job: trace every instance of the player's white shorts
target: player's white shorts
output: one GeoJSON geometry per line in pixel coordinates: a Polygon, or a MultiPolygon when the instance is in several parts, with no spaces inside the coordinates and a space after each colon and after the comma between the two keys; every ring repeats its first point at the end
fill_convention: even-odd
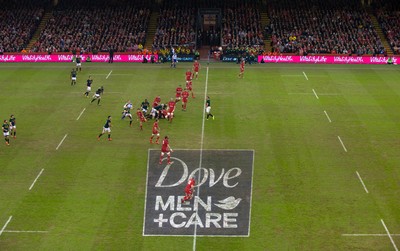
{"type": "Polygon", "coordinates": [[[95,93],[93,96],[93,98],[99,99],[100,98],[100,94],[95,93]]]}
{"type": "Polygon", "coordinates": [[[211,109],[211,106],[207,106],[209,107],[206,107],[206,113],[210,113],[211,109]]]}
{"type": "Polygon", "coordinates": [[[133,118],[131,114],[132,113],[126,113],[125,112],[124,117],[129,117],[131,120],[133,118]]]}
{"type": "Polygon", "coordinates": [[[77,63],[76,65],[77,67],[81,67],[81,63],[77,63]]]}
{"type": "Polygon", "coordinates": [[[72,82],[73,81],[76,81],[77,78],[75,77],[71,77],[72,82]]]}
{"type": "Polygon", "coordinates": [[[10,126],[10,130],[12,130],[16,129],[16,125],[12,126],[11,124],[10,126]]]}
{"type": "Polygon", "coordinates": [[[104,132],[110,133],[111,132],[111,128],[110,127],[108,128],[103,127],[103,129],[102,133],[106,133],[104,132]]]}
{"type": "Polygon", "coordinates": [[[147,109],[143,108],[142,107],[142,111],[143,113],[147,113],[147,109]]]}
{"type": "Polygon", "coordinates": [[[89,86],[87,86],[87,92],[90,92],[91,91],[91,87],[89,86]]]}
{"type": "Polygon", "coordinates": [[[3,132],[3,136],[5,137],[9,136],[9,132],[3,132]]]}

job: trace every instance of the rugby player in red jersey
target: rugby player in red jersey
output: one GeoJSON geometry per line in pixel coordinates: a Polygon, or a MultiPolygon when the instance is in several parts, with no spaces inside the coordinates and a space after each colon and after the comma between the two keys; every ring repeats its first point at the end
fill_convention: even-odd
{"type": "Polygon", "coordinates": [[[168,103],[168,107],[167,118],[170,122],[171,123],[174,116],[174,112],[176,104],[176,103],[173,99],[172,97],[168,103]]]}
{"type": "Polygon", "coordinates": [[[192,199],[193,197],[195,183],[195,179],[192,177],[189,179],[184,191],[185,191],[185,195],[183,199],[182,198],[181,203],[183,203],[187,201],[192,199]]]}
{"type": "Polygon", "coordinates": [[[157,118],[153,124],[152,132],[152,136],[150,138],[150,144],[151,144],[154,142],[152,141],[155,135],[157,135],[155,143],[158,144],[159,144],[160,133],[160,129],[158,125],[158,120],[157,118]]]}
{"type": "Polygon", "coordinates": [[[195,79],[198,79],[199,71],[200,67],[201,67],[200,63],[196,60],[195,59],[193,66],[194,75],[193,78],[195,77],[195,79]]]}
{"type": "Polygon", "coordinates": [[[192,73],[190,69],[188,69],[185,74],[186,83],[187,82],[192,80],[192,73]]]}
{"type": "Polygon", "coordinates": [[[192,81],[190,81],[186,83],[186,89],[191,93],[192,97],[192,98],[196,98],[195,97],[192,85],[192,81]]]}
{"type": "Polygon", "coordinates": [[[147,121],[141,109],[139,108],[138,108],[136,113],[137,115],[137,119],[139,120],[140,126],[140,130],[143,130],[143,122],[146,122],[147,121]]]}
{"type": "Polygon", "coordinates": [[[154,100],[152,106],[153,107],[154,107],[158,106],[161,102],[161,100],[160,96],[157,96],[154,100]]]}
{"type": "Polygon", "coordinates": [[[185,111],[186,111],[187,102],[188,102],[189,93],[186,88],[185,88],[183,92],[182,93],[182,110],[185,111]]]}
{"type": "Polygon", "coordinates": [[[176,102],[180,101],[182,97],[182,92],[183,90],[180,84],[176,89],[175,102],[176,102]]]}
{"type": "Polygon", "coordinates": [[[240,63],[240,72],[238,77],[241,78],[243,78],[245,67],[245,61],[243,58],[240,63]]]}
{"type": "Polygon", "coordinates": [[[159,164],[162,164],[162,161],[165,154],[167,155],[167,164],[172,164],[170,160],[170,155],[173,151],[169,144],[169,139],[166,135],[162,143],[160,158],[159,160],[159,164]]]}

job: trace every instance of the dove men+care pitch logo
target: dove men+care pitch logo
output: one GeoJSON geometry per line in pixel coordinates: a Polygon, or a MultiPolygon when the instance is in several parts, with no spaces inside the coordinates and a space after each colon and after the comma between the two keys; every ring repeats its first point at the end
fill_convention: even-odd
{"type": "Polygon", "coordinates": [[[228,236],[247,237],[250,233],[250,220],[254,150],[175,150],[171,156],[172,164],[168,165],[165,159],[162,164],[158,164],[160,154],[160,150],[149,150],[144,224],[143,231],[144,236],[164,235],[175,236],[191,236],[195,234],[199,236],[228,236]],[[193,198],[185,203],[181,203],[188,180],[192,176],[196,179],[196,184],[193,198]]]}

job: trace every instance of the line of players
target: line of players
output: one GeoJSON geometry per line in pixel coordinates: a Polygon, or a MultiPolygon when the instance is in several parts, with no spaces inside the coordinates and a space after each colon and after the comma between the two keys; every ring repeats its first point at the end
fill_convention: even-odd
{"type": "MultiPolygon", "coordinates": [[[[81,62],[82,58],[78,55],[75,60],[76,60],[76,68],[74,68],[72,69],[70,74],[71,80],[71,86],[75,86],[77,81],[77,73],[82,71],[81,62]]],[[[101,86],[95,92],[92,97],[92,99],[90,103],[92,103],[97,100],[97,105],[100,105],[101,97],[104,91],[104,88],[105,87],[101,86]]],[[[83,94],[84,96],[88,98],[91,91],[91,87],[93,82],[93,80],[90,75],[89,76],[86,82],[86,90],[83,94]]]]}
{"type": "MultiPolygon", "coordinates": [[[[200,67],[200,63],[196,60],[193,66],[193,73],[189,68],[185,74],[186,86],[184,90],[179,84],[175,91],[175,101],[172,97],[167,105],[161,103],[161,98],[159,95],[154,99],[150,113],[148,111],[150,105],[146,98],[141,104],[141,107],[137,109],[136,114],[139,122],[140,130],[143,130],[143,123],[148,121],[146,119],[154,119],[152,130],[152,134],[149,140],[152,145],[154,137],[156,137],[154,143],[159,144],[160,134],[159,119],[165,118],[171,123],[174,117],[174,113],[177,102],[182,101],[182,111],[186,111],[187,107],[188,99],[191,93],[192,98],[195,98],[192,81],[194,78],[198,79],[200,67]]],[[[173,151],[169,144],[169,137],[165,136],[162,142],[159,164],[162,164],[165,154],[167,158],[167,164],[172,164],[170,158],[173,151]]],[[[188,182],[187,186],[185,188],[185,195],[181,202],[183,203],[193,198],[195,180],[192,176],[188,182]]],[[[132,102],[129,100],[124,105],[121,120],[129,117],[129,126],[132,127],[133,117],[131,113],[133,106],[132,102]]],[[[112,141],[111,134],[111,121],[112,117],[108,116],[105,124],[104,124],[102,132],[97,137],[98,141],[106,132],[108,136],[108,141],[112,141]]],[[[104,91],[104,87],[100,87],[93,96],[91,103],[97,99],[98,105],[100,105],[101,95],[104,91]]],[[[87,89],[83,96],[88,97],[90,92],[93,81],[89,75],[87,82],[87,89]]],[[[207,120],[210,115],[214,120],[214,116],[210,112],[211,107],[210,104],[209,97],[207,97],[207,109],[206,107],[207,115],[207,120]]],[[[71,71],[71,76],[73,80],[73,74],[71,71]]],[[[76,82],[76,72],[75,74],[75,84],[76,82]]]]}
{"type": "Polygon", "coordinates": [[[14,115],[10,115],[10,117],[8,121],[6,119],[3,121],[2,128],[3,134],[5,141],[6,145],[9,146],[10,144],[10,136],[12,136],[15,140],[16,138],[16,119],[14,115]]]}

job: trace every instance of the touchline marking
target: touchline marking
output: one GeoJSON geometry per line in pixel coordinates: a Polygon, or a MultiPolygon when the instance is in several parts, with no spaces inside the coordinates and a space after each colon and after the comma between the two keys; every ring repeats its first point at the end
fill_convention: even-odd
{"type": "Polygon", "coordinates": [[[106,77],[106,79],[108,79],[112,72],[112,69],[106,77]]]}
{"type": "Polygon", "coordinates": [[[0,231],[0,237],[4,231],[11,220],[12,218],[12,217],[11,215],[0,231]]]}
{"type": "MultiPolygon", "coordinates": [[[[355,233],[357,234],[342,234],[342,236],[351,237],[361,237],[376,236],[385,236],[385,237],[389,235],[387,234],[363,234],[359,233],[361,234],[355,233]]],[[[400,234],[390,234],[390,236],[400,236],[400,234]]]]}
{"type": "MultiPolygon", "coordinates": [[[[204,138],[205,118],[206,98],[207,98],[208,82],[209,68],[207,65],[206,74],[205,87],[203,105],[202,124],[201,135],[200,148],[199,165],[201,171],[202,163],[202,158],[203,150],[204,138]]],[[[197,229],[197,222],[196,220],[194,228],[193,241],[193,251],[197,250],[196,249],[197,229]]],[[[197,190],[197,197],[199,197],[200,191],[200,187],[198,187],[197,190]]],[[[196,208],[196,214],[197,212],[198,208],[197,210],[196,208]]],[[[199,176],[200,176],[200,171],[199,172],[199,176]]],[[[197,179],[200,180],[200,177],[197,179]]]]}
{"type": "Polygon", "coordinates": [[[79,120],[82,115],[86,109],[87,108],[84,108],[79,115],[76,120],[79,120]]]}
{"type": "Polygon", "coordinates": [[[305,72],[303,70],[303,74],[307,81],[308,80],[309,80],[305,72]]]}
{"type": "Polygon", "coordinates": [[[388,237],[389,237],[390,240],[395,250],[398,251],[398,249],[395,243],[394,242],[392,237],[390,233],[383,220],[382,218],[381,221],[381,222],[384,227],[388,237]]]}
{"type": "Polygon", "coordinates": [[[67,136],[69,134],[65,134],[65,135],[61,141],[58,145],[56,149],[57,151],[67,136]]]}
{"type": "Polygon", "coordinates": [[[50,231],[42,231],[38,230],[40,231],[28,230],[5,230],[2,232],[9,233],[47,233],[50,231]]]}
{"type": "Polygon", "coordinates": [[[35,184],[39,177],[40,177],[44,170],[44,167],[39,173],[29,188],[29,190],[31,190],[35,184]]]}
{"type": "Polygon", "coordinates": [[[330,123],[332,122],[327,112],[324,110],[324,112],[327,118],[330,123]]]}
{"type": "Polygon", "coordinates": [[[369,192],[364,183],[359,173],[358,172],[357,170],[356,173],[361,183],[364,188],[364,190],[367,192],[365,193],[369,193],[369,192]]]}
{"type": "Polygon", "coordinates": [[[344,144],[339,135],[338,138],[345,152],[347,152],[347,149],[344,144]]]}
{"type": "Polygon", "coordinates": [[[316,98],[319,99],[319,98],[315,90],[313,88],[312,90],[316,98]]]}

